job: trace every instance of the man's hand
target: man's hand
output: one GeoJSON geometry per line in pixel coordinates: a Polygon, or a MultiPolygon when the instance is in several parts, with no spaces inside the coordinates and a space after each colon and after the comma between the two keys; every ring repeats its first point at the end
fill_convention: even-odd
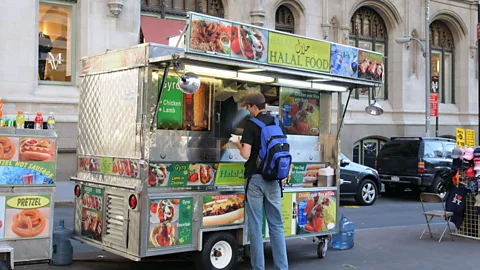
{"type": "Polygon", "coordinates": [[[241,141],[241,137],[239,135],[237,142],[236,143],[237,146],[241,151],[242,147],[242,146],[240,142],[241,141]]]}

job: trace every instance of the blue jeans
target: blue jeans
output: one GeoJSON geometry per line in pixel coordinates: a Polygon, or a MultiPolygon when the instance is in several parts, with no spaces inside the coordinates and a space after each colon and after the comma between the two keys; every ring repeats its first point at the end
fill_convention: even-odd
{"type": "Polygon", "coordinates": [[[263,214],[263,210],[265,207],[265,212],[268,223],[270,240],[271,244],[275,269],[282,270],[288,269],[288,262],[287,258],[283,224],[281,210],[281,193],[278,181],[265,181],[260,174],[255,174],[250,179],[248,185],[248,190],[246,190],[246,219],[250,241],[251,259],[251,263],[253,270],[265,270],[264,249],[262,236],[263,214]]]}

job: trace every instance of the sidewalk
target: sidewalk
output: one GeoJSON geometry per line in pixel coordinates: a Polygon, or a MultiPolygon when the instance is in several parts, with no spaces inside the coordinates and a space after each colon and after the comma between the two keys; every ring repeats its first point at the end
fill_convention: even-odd
{"type": "MultiPolygon", "coordinates": [[[[313,243],[311,238],[293,240],[287,241],[290,269],[321,269],[343,270],[347,269],[370,270],[438,269],[456,269],[460,264],[462,269],[476,269],[479,261],[472,257],[475,251],[480,250],[480,241],[456,237],[453,243],[447,234],[441,243],[437,242],[438,238],[431,239],[427,237],[419,241],[419,237],[424,227],[423,223],[418,225],[363,229],[355,231],[355,246],[352,250],[338,251],[329,248],[326,259],[318,260],[316,253],[317,243],[313,243]]],[[[171,262],[173,257],[164,257],[150,258],[138,263],[130,261],[104,251],[99,250],[72,240],[75,261],[68,269],[81,269],[120,270],[133,269],[139,267],[159,267],[159,262],[163,269],[186,268],[192,268],[192,262],[184,258],[176,258],[177,261],[171,262]],[[96,262],[87,262],[87,260],[96,260],[96,262]]],[[[56,207],[55,212],[55,225],[61,219],[65,219],[65,225],[69,228],[73,228],[73,208],[67,207],[56,207]]],[[[15,269],[55,269],[59,268],[49,265],[25,265],[15,267],[15,269]]],[[[272,259],[270,246],[268,243],[266,253],[268,269],[272,269],[272,259]]],[[[252,269],[247,261],[239,264],[238,269],[252,269]]],[[[437,231],[443,230],[443,225],[437,224],[432,227],[437,231]]]]}

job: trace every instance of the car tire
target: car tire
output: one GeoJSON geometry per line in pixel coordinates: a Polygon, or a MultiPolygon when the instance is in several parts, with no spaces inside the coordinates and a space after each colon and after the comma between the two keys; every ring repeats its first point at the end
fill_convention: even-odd
{"type": "Polygon", "coordinates": [[[440,196],[444,201],[446,199],[448,195],[444,184],[441,177],[440,176],[436,176],[432,184],[428,189],[428,192],[440,195],[440,196]]]}
{"type": "Polygon", "coordinates": [[[369,206],[374,204],[378,196],[378,188],[374,182],[372,180],[368,179],[363,179],[358,187],[357,194],[355,195],[355,199],[357,203],[361,205],[365,205],[369,206]]]}
{"type": "Polygon", "coordinates": [[[385,186],[385,191],[386,195],[393,197],[398,197],[402,195],[405,189],[406,188],[401,186],[395,185],[393,185],[389,183],[386,183],[385,186]]]}

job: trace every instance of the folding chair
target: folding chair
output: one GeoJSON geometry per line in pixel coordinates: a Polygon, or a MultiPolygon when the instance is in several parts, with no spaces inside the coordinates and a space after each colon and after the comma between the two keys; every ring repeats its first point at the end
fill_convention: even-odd
{"type": "Polygon", "coordinates": [[[453,242],[454,240],[453,235],[450,226],[450,219],[452,215],[453,217],[453,212],[446,211],[445,205],[442,199],[438,194],[428,193],[422,192],[420,195],[420,200],[422,204],[423,212],[427,225],[423,231],[419,239],[422,239],[423,235],[427,232],[427,228],[429,233],[432,239],[434,234],[441,234],[436,232],[432,232],[430,225],[430,223],[434,217],[443,218],[447,223],[445,228],[442,233],[438,242],[440,243],[447,229],[448,230],[453,242]],[[443,210],[434,210],[426,211],[424,203],[441,203],[443,210]]]}

